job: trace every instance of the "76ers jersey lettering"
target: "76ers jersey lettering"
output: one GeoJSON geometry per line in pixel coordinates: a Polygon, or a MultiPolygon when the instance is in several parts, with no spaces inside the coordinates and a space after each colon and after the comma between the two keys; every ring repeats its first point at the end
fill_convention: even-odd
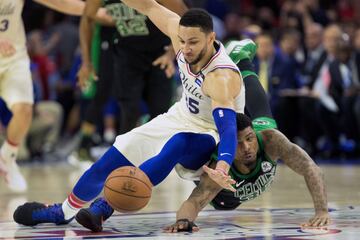
{"type": "MultiPolygon", "coordinates": [[[[213,124],[211,99],[202,92],[202,85],[206,79],[206,74],[219,68],[225,68],[232,69],[240,74],[239,70],[226,53],[222,43],[216,42],[214,44],[217,49],[217,52],[201,70],[200,72],[195,74],[191,72],[189,64],[187,64],[181,51],[180,50],[177,56],[177,60],[179,67],[180,77],[183,88],[183,93],[180,102],[182,110],[194,117],[213,124]]],[[[235,111],[243,113],[245,104],[245,89],[242,83],[241,91],[235,100],[235,111]]]]}
{"type": "Polygon", "coordinates": [[[21,49],[25,50],[25,33],[22,19],[21,15],[24,3],[24,0],[0,0],[0,39],[4,39],[8,41],[13,44],[17,51],[21,49]]]}

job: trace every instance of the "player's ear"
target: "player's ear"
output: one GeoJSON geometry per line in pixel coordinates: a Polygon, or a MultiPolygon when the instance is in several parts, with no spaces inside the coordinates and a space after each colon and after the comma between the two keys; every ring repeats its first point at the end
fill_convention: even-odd
{"type": "Polygon", "coordinates": [[[216,33],[214,32],[210,32],[208,35],[209,44],[211,44],[215,41],[216,37],[216,33]]]}

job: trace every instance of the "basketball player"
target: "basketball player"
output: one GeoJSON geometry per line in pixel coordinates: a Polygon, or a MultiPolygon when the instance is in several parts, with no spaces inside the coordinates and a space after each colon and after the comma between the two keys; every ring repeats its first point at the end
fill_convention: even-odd
{"type": "Polygon", "coordinates": [[[222,44],[215,40],[211,17],[207,12],[199,9],[192,9],[186,12],[181,18],[174,13],[152,0],[131,1],[122,1],[148,17],[162,31],[171,38],[174,49],[177,53],[177,60],[183,87],[183,95],[180,101],[174,104],[167,113],[160,115],[149,122],[125,134],[118,136],[113,146],[83,174],[64,203],[49,206],[39,203],[27,203],[19,207],[14,214],[15,221],[27,225],[34,225],[44,222],[50,222],[61,224],[69,222],[85,203],[95,198],[101,191],[108,175],[114,170],[123,166],[137,165],[148,176],[154,186],[160,183],[171,171],[175,167],[181,177],[193,179],[197,177],[202,173],[201,166],[205,165],[218,142],[219,159],[211,176],[221,187],[235,191],[232,185],[233,181],[227,173],[235,155],[237,141],[236,126],[236,112],[243,112],[245,103],[245,92],[239,70],[226,53],[222,44]],[[201,148],[198,147],[201,142],[201,148]]]}
{"type": "MultiPolygon", "coordinates": [[[[174,69],[173,58],[169,61],[164,70],[152,63],[164,58],[165,47],[170,44],[170,39],[164,34],[147,18],[117,0],[88,0],[80,23],[80,36],[83,62],[79,72],[79,82],[81,86],[87,85],[90,74],[96,77],[93,66],[93,59],[90,59],[90,43],[97,11],[103,4],[114,21],[117,31],[109,37],[112,41],[110,43],[111,49],[101,51],[108,62],[101,62],[99,68],[100,79],[97,83],[97,90],[94,97],[87,109],[84,121],[81,128],[82,136],[78,153],[79,157],[86,156],[91,159],[90,150],[91,137],[96,129],[96,124],[101,116],[102,108],[108,98],[109,92],[113,93],[120,105],[121,112],[120,117],[120,134],[127,132],[135,127],[141,114],[141,104],[142,98],[147,104],[151,119],[167,111],[171,105],[173,93],[173,82],[171,78],[174,73],[166,74],[169,69],[174,69]]],[[[182,0],[157,0],[166,8],[174,10],[177,14],[182,15],[187,9],[182,0]]]]}
{"type": "MultiPolygon", "coordinates": [[[[210,178],[208,174],[213,174],[206,165],[203,167],[206,172],[200,177],[200,182],[196,182],[198,186],[193,191],[188,200],[183,203],[177,214],[177,222],[174,224],[165,228],[165,232],[194,231],[198,231],[199,229],[194,222],[200,210],[209,203],[217,210],[232,210],[237,208],[241,203],[256,198],[270,186],[275,176],[277,159],[282,159],[284,163],[296,172],[304,177],[313,200],[315,208],[315,216],[308,221],[304,226],[317,227],[323,226],[330,223],[327,206],[327,198],[323,176],[320,170],[306,152],[291,142],[280,132],[272,127],[272,121],[268,121],[264,119],[251,121],[246,115],[237,113],[236,119],[238,135],[237,149],[235,158],[229,172],[230,176],[237,181],[233,185],[237,192],[224,190],[210,178]]],[[[106,203],[104,199],[100,198],[93,203],[90,208],[80,210],[76,216],[76,220],[85,227],[97,233],[102,230],[103,221],[110,217],[113,212],[112,208],[106,203]]],[[[212,169],[215,167],[217,160],[217,152],[213,153],[209,165],[212,169]]]]}
{"type": "MultiPolygon", "coordinates": [[[[241,204],[249,200],[256,198],[270,186],[275,176],[276,166],[277,159],[280,159],[289,167],[297,173],[303,176],[313,199],[315,211],[315,216],[310,219],[305,225],[311,227],[320,227],[330,223],[327,204],[327,197],[323,175],[320,169],[308,155],[304,150],[289,141],[282,133],[275,129],[259,130],[263,128],[257,124],[252,124],[251,120],[244,114],[237,114],[238,144],[235,159],[229,173],[236,182],[233,186],[236,190],[234,193],[227,190],[222,190],[221,187],[211,180],[211,176],[205,173],[201,176],[200,181],[195,188],[188,199],[183,203],[177,213],[177,219],[176,223],[165,228],[165,232],[196,231],[200,229],[193,223],[200,211],[209,203],[217,210],[232,210],[237,208],[241,204]]],[[[217,156],[213,154],[210,164],[210,168],[214,168],[217,161],[217,156]]],[[[208,167],[204,165],[204,170],[208,173],[212,174],[208,167]]]]}
{"type": "MultiPolygon", "coordinates": [[[[7,105],[11,110],[13,115],[6,129],[7,133],[6,139],[0,150],[0,171],[4,177],[6,182],[10,189],[16,192],[23,192],[28,188],[24,178],[21,174],[15,161],[18,153],[18,146],[25,137],[31,123],[32,118],[33,90],[29,62],[29,58],[27,54],[25,42],[25,33],[21,15],[24,3],[24,0],[0,0],[0,95],[5,101],[7,105]]],[[[34,0],[37,2],[64,13],[75,15],[81,15],[85,5],[81,0],[34,0]]],[[[101,9],[98,14],[99,19],[106,16],[105,10],[101,9]]]]}

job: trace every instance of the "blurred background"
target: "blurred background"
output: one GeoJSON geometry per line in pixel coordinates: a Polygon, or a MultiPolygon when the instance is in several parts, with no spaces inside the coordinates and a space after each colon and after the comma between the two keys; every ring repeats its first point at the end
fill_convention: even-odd
{"type": "MultiPolygon", "coordinates": [[[[229,40],[251,38],[257,43],[258,48],[254,63],[259,78],[268,95],[272,110],[280,130],[290,139],[301,146],[315,159],[329,159],[333,161],[359,158],[360,154],[360,1],[352,0],[266,0],[197,0],[189,3],[194,7],[204,8],[212,14],[218,39],[225,43],[229,40]]],[[[36,99],[34,120],[19,157],[24,162],[50,162],[62,160],[72,161],[72,153],[78,148],[79,142],[80,128],[87,104],[93,96],[90,91],[81,91],[77,86],[76,74],[81,63],[79,47],[79,18],[62,15],[30,1],[26,1],[23,16],[26,28],[28,49],[30,57],[36,99]]],[[[107,104],[104,108],[102,121],[97,122],[96,134],[91,136],[84,145],[90,152],[91,158],[96,158],[102,151],[99,146],[105,147],[111,145],[117,133],[118,124],[117,120],[121,110],[110,96],[107,104]]],[[[181,91],[179,78],[176,73],[172,79],[174,88],[173,101],[178,99],[181,91]]],[[[146,122],[149,117],[145,101],[141,106],[142,116],[138,124],[146,122]]]]}

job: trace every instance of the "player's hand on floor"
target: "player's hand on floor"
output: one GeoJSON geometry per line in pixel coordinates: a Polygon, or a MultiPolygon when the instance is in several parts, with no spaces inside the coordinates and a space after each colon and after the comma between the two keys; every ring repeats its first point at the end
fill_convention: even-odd
{"type": "Polygon", "coordinates": [[[97,76],[93,67],[91,64],[82,64],[77,74],[78,78],[78,84],[81,89],[85,89],[89,83],[89,80],[91,76],[92,76],[94,80],[98,80],[98,76],[97,76]]]}
{"type": "Polygon", "coordinates": [[[12,43],[7,40],[3,39],[0,39],[0,55],[3,57],[9,57],[15,54],[16,50],[12,43]]]}
{"type": "Polygon", "coordinates": [[[185,232],[195,232],[199,231],[199,227],[193,222],[188,220],[189,219],[179,219],[173,224],[164,228],[164,232],[168,233],[185,232]]]}
{"type": "Polygon", "coordinates": [[[171,78],[175,73],[176,69],[175,68],[174,62],[174,59],[170,54],[166,52],[155,60],[155,61],[152,62],[153,66],[159,66],[160,68],[160,69],[164,70],[167,78],[171,78]]]}
{"type": "Polygon", "coordinates": [[[314,217],[313,217],[306,223],[302,224],[302,227],[320,227],[328,225],[331,223],[331,220],[329,215],[328,212],[322,212],[320,213],[316,213],[314,217]]]}
{"type": "Polygon", "coordinates": [[[203,169],[213,181],[223,188],[231,191],[234,192],[236,191],[234,187],[231,185],[236,183],[237,182],[230,177],[232,176],[227,175],[223,172],[216,169],[214,169],[210,168],[205,165],[204,164],[203,169]]]}

